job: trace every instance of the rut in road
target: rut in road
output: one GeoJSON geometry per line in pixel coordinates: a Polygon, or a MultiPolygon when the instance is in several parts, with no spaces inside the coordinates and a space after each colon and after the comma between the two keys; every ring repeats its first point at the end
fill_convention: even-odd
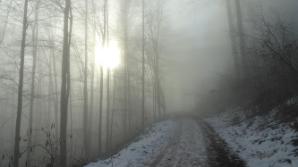
{"type": "Polygon", "coordinates": [[[183,119],[179,121],[179,125],[177,130],[175,136],[171,142],[160,154],[156,159],[149,167],[208,167],[208,161],[206,149],[206,145],[204,141],[204,137],[203,132],[201,128],[194,119],[183,119]]]}
{"type": "Polygon", "coordinates": [[[102,160],[86,165],[86,167],[143,167],[245,167],[245,164],[228,146],[212,128],[202,120],[190,118],[179,118],[177,119],[172,119],[160,122],[154,125],[137,140],[129,145],[110,158],[102,160]]]}

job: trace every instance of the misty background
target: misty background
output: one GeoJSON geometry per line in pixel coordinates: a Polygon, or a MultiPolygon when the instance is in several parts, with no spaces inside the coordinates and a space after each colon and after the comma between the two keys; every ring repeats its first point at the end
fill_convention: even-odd
{"type": "MultiPolygon", "coordinates": [[[[209,96],[217,97],[218,91],[228,78],[237,73],[233,55],[226,4],[226,0],[145,0],[145,53],[146,57],[145,96],[146,125],[163,118],[155,115],[165,115],[173,113],[194,112],[205,113],[203,104],[213,105],[214,111],[221,110],[216,101],[210,101],[209,96]],[[151,40],[158,41],[159,71],[154,74],[155,67],[150,58],[156,54],[151,40]],[[158,89],[157,94],[153,89],[158,89]],[[157,73],[161,75],[156,77],[157,73]]],[[[108,74],[107,70],[103,72],[103,91],[104,101],[102,117],[108,118],[106,110],[111,106],[112,115],[112,128],[111,150],[115,150],[141,131],[142,127],[141,84],[141,55],[142,51],[141,2],[137,0],[109,0],[109,40],[117,43],[121,52],[121,64],[117,69],[111,70],[110,91],[106,91],[108,74]],[[129,85],[125,85],[126,72],[131,74],[129,85]],[[130,117],[131,125],[124,125],[126,117],[130,117]],[[130,58],[125,63],[125,55],[130,58]],[[108,92],[112,97],[106,99],[108,92]],[[112,99],[107,108],[108,99],[112,99]],[[129,116],[125,115],[125,111],[129,111],[129,116]],[[125,131],[126,126],[132,129],[125,131]]],[[[49,160],[58,150],[58,119],[61,76],[63,33],[63,11],[61,7],[62,1],[58,0],[46,1],[40,0],[41,5],[39,10],[38,27],[38,44],[35,86],[36,93],[34,105],[33,134],[34,142],[46,146],[34,150],[36,164],[41,163],[44,159],[49,160]]],[[[88,117],[88,133],[90,140],[90,158],[83,157],[85,153],[84,138],[84,93],[84,26],[84,1],[73,0],[73,32],[70,57],[71,85],[69,106],[68,139],[71,143],[69,156],[73,163],[94,159],[99,154],[97,145],[99,137],[98,126],[102,124],[103,138],[102,145],[110,140],[103,137],[109,134],[105,130],[109,124],[108,120],[98,121],[99,115],[98,111],[100,95],[100,67],[94,64],[95,60],[92,56],[87,64],[90,74],[94,65],[94,90],[91,87],[91,81],[87,82],[89,96],[93,91],[94,99],[88,117]]],[[[4,166],[11,161],[14,145],[13,140],[15,136],[15,122],[17,115],[17,94],[19,62],[19,56],[22,32],[23,0],[1,0],[0,5],[0,142],[0,154],[3,158],[0,164],[4,166]]],[[[249,50],[254,49],[255,41],[259,36],[263,19],[272,24],[281,21],[292,29],[292,36],[296,37],[298,28],[297,12],[298,2],[294,0],[242,0],[241,2],[247,53],[255,54],[249,50]]],[[[34,48],[34,35],[35,3],[40,2],[36,0],[29,2],[27,38],[25,55],[23,119],[21,125],[21,147],[24,152],[20,158],[24,165],[26,158],[25,153],[28,140],[29,111],[30,99],[32,65],[32,52],[34,48]]],[[[95,48],[100,46],[103,42],[103,0],[90,5],[89,39],[87,39],[89,56],[95,55],[95,48]]],[[[239,36],[239,32],[233,31],[234,35],[239,36]]],[[[111,151],[107,148],[99,151],[111,151]]]]}

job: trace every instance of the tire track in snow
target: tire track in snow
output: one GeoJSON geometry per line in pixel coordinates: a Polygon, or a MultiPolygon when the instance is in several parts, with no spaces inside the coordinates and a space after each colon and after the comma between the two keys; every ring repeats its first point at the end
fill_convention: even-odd
{"type": "Polygon", "coordinates": [[[207,167],[207,155],[205,146],[204,139],[201,128],[194,119],[183,119],[179,121],[179,129],[175,136],[174,140],[168,146],[150,166],[153,167],[207,167]]]}
{"type": "Polygon", "coordinates": [[[174,135],[173,135],[171,140],[169,144],[160,151],[159,155],[157,155],[157,157],[151,162],[149,162],[149,167],[154,167],[158,165],[158,163],[160,163],[164,157],[164,156],[170,154],[168,153],[171,148],[179,142],[179,137],[181,133],[181,123],[179,120],[177,127],[177,129],[175,131],[174,135]]]}

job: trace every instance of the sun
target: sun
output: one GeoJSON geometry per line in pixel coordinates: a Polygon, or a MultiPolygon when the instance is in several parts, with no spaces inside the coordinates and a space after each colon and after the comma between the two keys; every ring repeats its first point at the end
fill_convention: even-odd
{"type": "Polygon", "coordinates": [[[96,47],[96,58],[95,60],[97,65],[106,69],[110,69],[111,70],[115,69],[120,66],[121,62],[121,50],[118,46],[118,45],[114,43],[112,44],[111,44],[107,47],[99,47],[101,46],[96,47]]]}

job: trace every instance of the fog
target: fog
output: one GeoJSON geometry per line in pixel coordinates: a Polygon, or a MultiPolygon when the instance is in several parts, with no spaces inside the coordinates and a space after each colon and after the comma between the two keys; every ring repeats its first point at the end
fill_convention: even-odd
{"type": "Polygon", "coordinates": [[[138,0],[49,0],[0,0],[0,154],[1,158],[0,166],[64,166],[81,166],[98,158],[108,157],[124,146],[154,123],[168,118],[175,114],[195,113],[200,116],[207,115],[252,102],[264,91],[280,90],[283,80],[287,79],[286,94],[295,95],[295,80],[289,80],[295,73],[297,63],[295,56],[282,60],[283,55],[296,55],[295,49],[298,26],[297,14],[298,0],[292,0],[138,0]],[[230,2],[230,17],[227,2],[230,2]],[[241,9],[237,6],[235,2],[240,2],[241,9]]]}
{"type": "Polygon", "coordinates": [[[173,1],[169,8],[167,15],[170,19],[171,34],[166,34],[163,40],[170,41],[171,45],[166,46],[167,55],[166,59],[173,63],[169,65],[165,79],[166,85],[173,88],[168,89],[169,111],[187,111],[195,109],[197,98],[200,94],[205,94],[216,86],[214,82],[218,75],[233,68],[232,63],[228,33],[228,28],[226,18],[226,9],[222,1],[198,1],[187,1],[183,2],[179,1],[173,1]]]}
{"type": "MultiPolygon", "coordinates": [[[[196,1],[187,0],[185,1],[173,0],[167,3],[168,7],[165,10],[165,15],[170,19],[166,22],[170,24],[170,31],[165,32],[163,39],[167,45],[165,47],[166,52],[165,57],[167,63],[165,69],[165,81],[169,111],[171,112],[182,111],[191,111],[197,109],[197,102],[212,90],[217,89],[218,82],[221,78],[235,70],[233,66],[234,62],[231,49],[231,43],[229,37],[229,30],[226,7],[225,1],[220,0],[210,1],[206,0],[196,1]]],[[[254,0],[242,2],[244,7],[243,9],[245,24],[245,33],[249,36],[254,36],[254,30],[255,22],[260,22],[264,16],[269,21],[275,21],[279,19],[283,20],[287,24],[291,24],[294,30],[297,29],[297,19],[295,19],[296,9],[298,3],[294,0],[281,1],[277,0],[254,0]]]]}

